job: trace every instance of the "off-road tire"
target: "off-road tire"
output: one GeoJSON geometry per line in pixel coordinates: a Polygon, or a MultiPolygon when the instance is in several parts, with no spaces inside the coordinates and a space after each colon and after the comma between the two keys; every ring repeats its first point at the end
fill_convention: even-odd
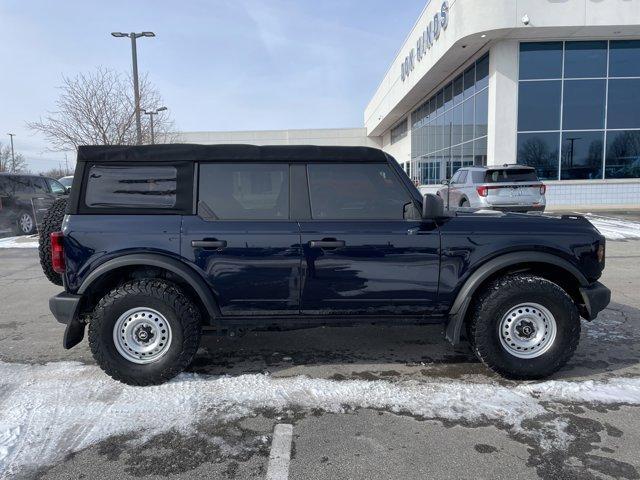
{"type": "Polygon", "coordinates": [[[46,277],[53,283],[57,285],[63,285],[62,276],[53,270],[51,259],[51,248],[50,233],[60,231],[66,210],[67,204],[67,198],[60,198],[55,201],[45,214],[42,223],[39,234],[39,256],[42,269],[46,277]]]}
{"type": "Polygon", "coordinates": [[[558,285],[544,278],[527,274],[514,274],[501,277],[487,285],[474,301],[468,332],[472,348],[477,357],[492,370],[507,378],[516,379],[539,379],[549,376],[566,364],[576,350],[579,340],[581,327],[579,314],[571,297],[558,285]],[[548,309],[555,318],[556,326],[556,337],[549,349],[538,357],[523,359],[509,353],[501,344],[499,327],[502,317],[513,307],[524,302],[534,302],[548,309]]]}
{"type": "Polygon", "coordinates": [[[116,380],[133,386],[157,385],[165,382],[177,375],[190,365],[199,346],[201,333],[201,314],[195,304],[174,284],[156,279],[141,279],[127,282],[110,291],[98,303],[89,321],[89,344],[94,358],[100,367],[110,376],[116,380]],[[113,329],[118,318],[129,309],[143,306],[152,308],[161,313],[170,325],[172,333],[172,341],[165,355],[152,363],[138,364],[128,360],[119,353],[113,340],[113,329]]]}

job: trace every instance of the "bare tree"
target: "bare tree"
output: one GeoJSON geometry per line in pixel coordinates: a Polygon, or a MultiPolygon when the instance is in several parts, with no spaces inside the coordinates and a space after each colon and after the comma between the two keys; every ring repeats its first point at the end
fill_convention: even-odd
{"type": "MultiPolygon", "coordinates": [[[[74,150],[80,145],[103,145],[136,144],[135,105],[131,78],[110,69],[99,67],[95,71],[73,77],[63,77],[60,96],[56,103],[56,110],[48,113],[37,121],[28,123],[28,127],[43,134],[50,143],[52,150],[74,150]]],[[[150,83],[145,74],[140,79],[141,109],[154,109],[162,105],[162,99],[158,92],[150,83]]],[[[172,124],[167,111],[163,111],[154,118],[154,128],[157,138],[171,138],[172,124]]],[[[150,130],[148,122],[143,122],[142,135],[144,143],[150,143],[150,130]]]]}
{"type": "Polygon", "coordinates": [[[17,173],[24,172],[28,171],[26,160],[24,159],[23,155],[19,153],[15,153],[15,162],[13,159],[10,145],[5,146],[0,142],[0,172],[17,173]]]}

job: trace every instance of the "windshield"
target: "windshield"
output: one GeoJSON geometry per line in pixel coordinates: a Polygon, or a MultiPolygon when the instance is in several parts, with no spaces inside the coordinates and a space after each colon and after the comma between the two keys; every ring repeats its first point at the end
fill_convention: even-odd
{"type": "Polygon", "coordinates": [[[485,176],[484,183],[500,183],[523,182],[535,182],[539,181],[535,170],[531,169],[525,169],[510,168],[506,169],[487,170],[485,176]]]}

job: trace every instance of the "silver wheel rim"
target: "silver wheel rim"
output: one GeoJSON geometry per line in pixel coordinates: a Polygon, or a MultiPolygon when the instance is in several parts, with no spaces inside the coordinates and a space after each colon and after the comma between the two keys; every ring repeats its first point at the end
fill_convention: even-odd
{"type": "Polygon", "coordinates": [[[19,223],[21,228],[24,233],[27,233],[31,231],[33,227],[33,223],[32,219],[29,214],[24,213],[20,218],[19,223]]]}
{"type": "Polygon", "coordinates": [[[554,316],[548,309],[537,303],[523,303],[513,307],[503,316],[499,326],[499,335],[502,346],[507,352],[516,357],[526,359],[536,358],[544,354],[554,343],[556,336],[557,328],[554,316]]]}
{"type": "Polygon", "coordinates": [[[148,364],[156,361],[166,354],[171,344],[172,338],[170,325],[162,314],[155,310],[147,307],[137,307],[127,311],[120,316],[114,325],[113,334],[114,343],[121,356],[134,363],[141,364],[148,364]]]}

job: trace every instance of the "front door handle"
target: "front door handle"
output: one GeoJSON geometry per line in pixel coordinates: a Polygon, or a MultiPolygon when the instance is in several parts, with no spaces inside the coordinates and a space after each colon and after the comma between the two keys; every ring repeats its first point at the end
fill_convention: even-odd
{"type": "Polygon", "coordinates": [[[341,240],[313,240],[308,242],[311,248],[340,248],[346,246],[346,242],[341,240]]]}
{"type": "Polygon", "coordinates": [[[214,240],[193,240],[190,245],[195,248],[212,249],[216,249],[225,248],[227,245],[227,241],[223,240],[218,240],[212,239],[214,240]]]}

